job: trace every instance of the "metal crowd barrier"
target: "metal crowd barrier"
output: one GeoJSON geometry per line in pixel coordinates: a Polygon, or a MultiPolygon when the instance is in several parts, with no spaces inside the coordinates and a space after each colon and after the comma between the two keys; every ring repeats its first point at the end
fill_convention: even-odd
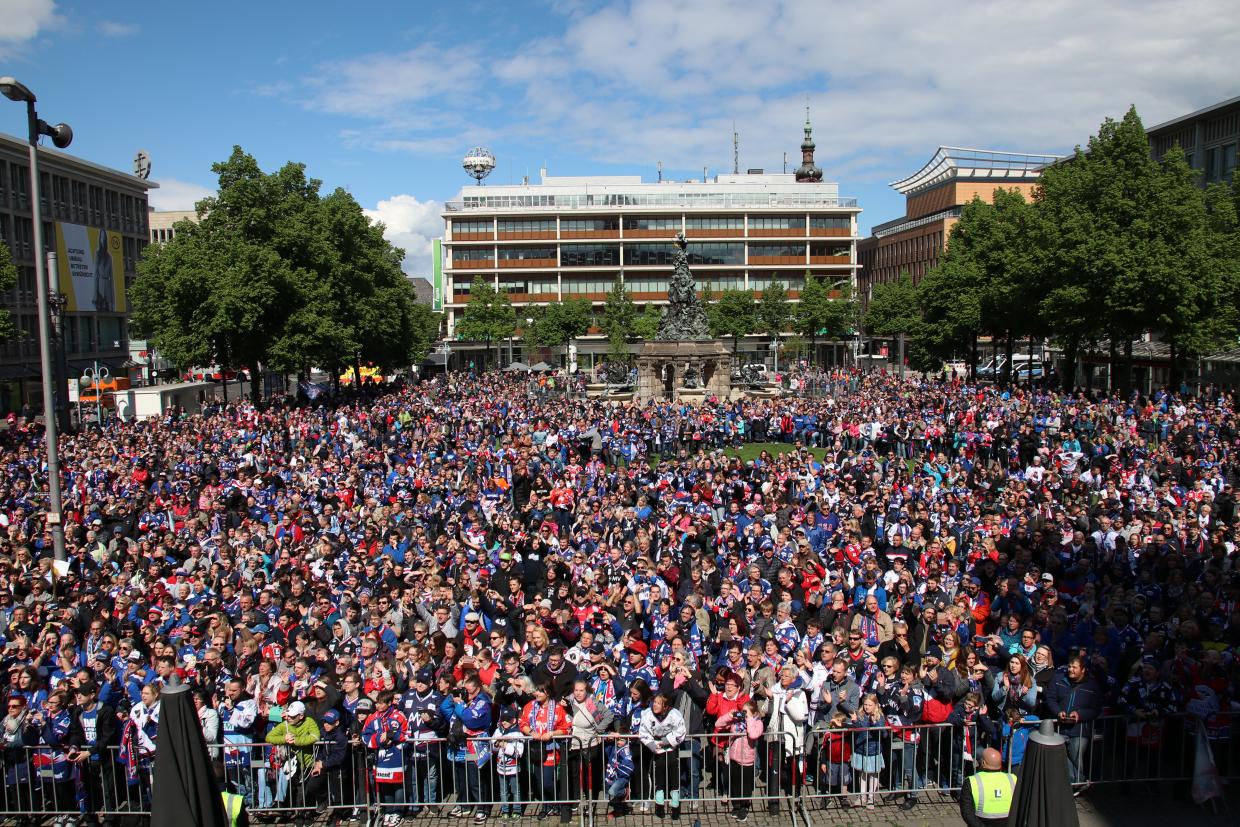
{"type": "MultiPolygon", "coordinates": [[[[467,752],[438,738],[406,741],[400,769],[378,767],[375,751],[354,740],[341,765],[321,768],[325,744],[314,746],[311,761],[290,762],[282,750],[263,743],[232,743],[208,747],[224,764],[228,787],[245,797],[251,813],[284,821],[309,820],[326,810],[341,819],[356,816],[372,824],[390,823],[428,811],[441,815],[550,819],[590,826],[608,812],[620,816],[680,808],[683,817],[742,811],[778,813],[795,824],[813,809],[887,804],[910,796],[919,801],[954,793],[974,771],[983,746],[999,746],[1009,770],[1018,773],[1025,732],[1007,734],[1000,743],[989,742],[975,724],[960,727],[947,723],[831,729],[816,725],[800,733],[768,732],[746,749],[732,749],[740,733],[691,734],[675,749],[656,755],[634,735],[609,734],[595,745],[568,736],[542,741],[523,736],[469,738],[467,752]],[[752,755],[753,764],[732,761],[730,754],[752,755]]],[[[1100,717],[1068,738],[1070,775],[1077,786],[1123,782],[1188,782],[1194,777],[1199,736],[1209,745],[1220,777],[1240,777],[1240,717],[1230,712],[1200,718],[1183,714],[1160,718],[1100,717]]],[[[43,746],[0,749],[0,766],[5,782],[0,795],[0,815],[36,817],[149,816],[154,756],[122,755],[119,747],[109,750],[110,760],[67,762],[65,753],[43,746]]]]}

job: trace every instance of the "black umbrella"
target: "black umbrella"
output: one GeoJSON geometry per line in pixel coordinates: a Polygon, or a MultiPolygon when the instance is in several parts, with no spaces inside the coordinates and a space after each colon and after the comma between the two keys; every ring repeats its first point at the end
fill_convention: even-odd
{"type": "Polygon", "coordinates": [[[151,827],[228,827],[229,823],[224,809],[219,786],[215,778],[198,717],[186,685],[166,686],[161,693],[160,716],[152,784],[152,806],[151,827]]]}
{"type": "Polygon", "coordinates": [[[1018,778],[1009,815],[1008,827],[1078,827],[1079,821],[1068,773],[1068,762],[1065,738],[1055,733],[1053,721],[1043,720],[1039,730],[1030,736],[1023,760],[1017,772],[1018,778]]]}

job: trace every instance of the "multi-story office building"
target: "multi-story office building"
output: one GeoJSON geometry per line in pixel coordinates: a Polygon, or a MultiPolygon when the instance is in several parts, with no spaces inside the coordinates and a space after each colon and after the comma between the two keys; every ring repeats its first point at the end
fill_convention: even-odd
{"type": "Polygon", "coordinates": [[[907,198],[905,216],[873,226],[872,234],[858,244],[860,290],[863,301],[868,299],[873,284],[895,280],[906,271],[916,283],[938,263],[951,230],[959,218],[963,206],[975,197],[991,202],[996,189],[1016,189],[1030,199],[1043,167],[1055,161],[1058,156],[940,147],[929,161],[914,174],[890,185],[907,198]]]}
{"type": "MultiPolygon", "coordinates": [[[[148,241],[147,192],[158,185],[128,173],[102,166],[54,149],[40,147],[41,205],[46,251],[57,252],[57,272],[51,275],[53,289],[64,301],[61,323],[63,344],[62,371],[73,378],[96,363],[109,368],[114,376],[124,376],[128,351],[128,288],[134,277],[136,263],[148,241]]],[[[0,412],[41,409],[35,269],[28,142],[0,133],[0,241],[8,246],[18,270],[18,284],[1,298],[16,324],[14,335],[0,344],[0,412]]]]}
{"type": "Polygon", "coordinates": [[[1171,146],[1178,143],[1185,153],[1189,165],[1200,172],[1198,180],[1202,186],[1229,180],[1237,166],[1240,143],[1240,95],[1149,128],[1147,132],[1152,156],[1156,160],[1161,160],[1171,146]]]}
{"type": "MultiPolygon", "coordinates": [[[[796,173],[768,174],[756,169],[746,174],[723,174],[709,180],[643,182],[639,176],[542,177],[539,184],[466,187],[445,207],[444,296],[450,337],[468,301],[471,280],[483,277],[509,296],[520,320],[524,308],[581,297],[601,305],[618,276],[639,305],[665,303],[677,231],[686,235],[691,266],[700,290],[751,289],[759,292],[775,281],[781,282],[795,300],[808,278],[855,284],[858,202],[839,195],[837,184],[821,182],[822,172],[813,166],[813,143],[806,125],[805,164],[796,173]]],[[[599,335],[579,343],[579,360],[587,369],[608,347],[599,335]]]]}
{"type": "Polygon", "coordinates": [[[192,210],[186,211],[162,211],[150,210],[148,220],[150,239],[150,243],[161,244],[168,242],[175,236],[175,226],[178,222],[187,220],[196,223],[199,219],[196,211],[192,210]]]}

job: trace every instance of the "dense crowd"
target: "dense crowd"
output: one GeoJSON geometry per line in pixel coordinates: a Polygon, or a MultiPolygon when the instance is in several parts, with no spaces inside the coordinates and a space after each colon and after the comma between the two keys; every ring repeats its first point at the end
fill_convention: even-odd
{"type": "Polygon", "coordinates": [[[522,801],[576,801],[586,792],[605,795],[617,816],[634,800],[675,818],[711,784],[743,821],[757,781],[772,795],[802,784],[872,808],[879,789],[904,791],[903,806],[913,807],[930,774],[955,787],[985,745],[1018,765],[1028,722],[1051,717],[1069,740],[1073,779],[1085,780],[1094,723],[1103,715],[1127,715],[1122,737],[1157,746],[1172,713],[1189,712],[1224,739],[1240,694],[1236,484],[1240,468],[1235,396],[1215,389],[1093,398],[1045,390],[838,373],[816,378],[816,398],[631,404],[531,393],[525,378],[456,374],[409,386],[371,386],[344,397],[256,408],[245,401],[84,432],[61,441],[68,566],[53,564],[40,426],[11,417],[0,437],[0,625],[8,684],[2,743],[7,810],[114,811],[119,790],[148,795],[163,686],[190,683],[208,744],[218,745],[232,785],[256,807],[333,805],[340,814],[374,795],[390,824],[456,791],[455,816],[519,818],[522,801]]]}

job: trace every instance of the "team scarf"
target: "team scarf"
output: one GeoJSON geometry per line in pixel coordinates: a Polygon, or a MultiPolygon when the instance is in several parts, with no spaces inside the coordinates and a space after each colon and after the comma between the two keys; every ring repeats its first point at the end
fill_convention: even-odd
{"type": "Polygon", "coordinates": [[[137,747],[137,728],[133,720],[128,720],[123,729],[120,747],[121,751],[121,760],[125,767],[126,781],[129,786],[137,785],[140,781],[138,770],[139,759],[137,747]]]}

